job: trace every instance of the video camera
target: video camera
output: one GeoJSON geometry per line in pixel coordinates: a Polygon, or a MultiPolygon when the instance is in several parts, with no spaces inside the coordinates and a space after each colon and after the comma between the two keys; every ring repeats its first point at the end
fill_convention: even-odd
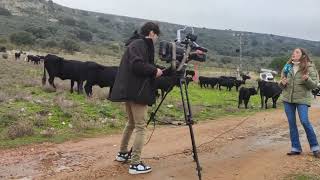
{"type": "Polygon", "coordinates": [[[159,56],[162,61],[166,61],[168,63],[172,63],[172,67],[177,66],[175,65],[180,64],[180,68],[178,68],[178,71],[181,67],[181,66],[188,62],[192,60],[202,62],[206,61],[206,55],[205,53],[209,51],[205,48],[200,46],[196,43],[197,37],[194,33],[194,31],[192,27],[191,26],[192,32],[193,33],[188,33],[185,38],[181,41],[181,31],[185,31],[187,29],[187,25],[184,29],[181,29],[177,30],[177,38],[174,42],[162,41],[160,43],[159,52],[159,56]]]}

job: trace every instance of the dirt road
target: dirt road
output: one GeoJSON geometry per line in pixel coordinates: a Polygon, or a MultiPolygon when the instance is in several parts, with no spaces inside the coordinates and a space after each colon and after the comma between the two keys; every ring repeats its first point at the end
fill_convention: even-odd
{"type": "MultiPolygon", "coordinates": [[[[118,150],[121,134],[112,135],[104,137],[86,139],[76,142],[68,142],[61,144],[44,144],[28,146],[9,150],[0,150],[0,179],[83,179],[140,180],[196,180],[197,176],[192,156],[187,152],[182,154],[163,157],[172,154],[185,151],[191,147],[189,132],[187,126],[171,127],[166,126],[157,128],[150,143],[144,148],[143,157],[146,162],[152,166],[154,172],[144,175],[132,176],[128,175],[128,164],[115,163],[114,158],[118,150]]],[[[286,117],[281,109],[271,111],[261,112],[249,117],[225,117],[217,120],[204,122],[194,125],[197,146],[207,141],[213,141],[199,147],[199,155],[204,180],[219,179],[255,179],[281,179],[289,174],[302,172],[307,173],[320,174],[320,160],[314,159],[310,154],[304,131],[300,132],[305,153],[298,157],[289,157],[284,154],[290,149],[290,145],[286,117]],[[229,129],[234,129],[225,134],[229,129]]],[[[310,118],[320,133],[320,106],[316,104],[311,109],[310,118]]],[[[299,130],[303,130],[299,122],[299,130]]]]}

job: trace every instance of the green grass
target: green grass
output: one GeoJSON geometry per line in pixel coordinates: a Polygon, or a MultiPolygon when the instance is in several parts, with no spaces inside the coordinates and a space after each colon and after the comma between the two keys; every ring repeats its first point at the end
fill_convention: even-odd
{"type": "MultiPolygon", "coordinates": [[[[193,112],[194,119],[199,121],[203,120],[214,119],[224,116],[243,116],[251,114],[257,112],[261,111],[260,106],[260,99],[259,95],[252,96],[249,103],[249,108],[247,109],[242,108],[238,109],[238,93],[234,89],[230,92],[225,90],[225,87],[220,91],[216,89],[212,89],[210,88],[206,89],[202,89],[196,84],[194,83],[189,85],[189,99],[191,103],[193,112]]],[[[176,120],[183,120],[183,110],[181,100],[180,90],[178,88],[174,88],[174,89],[168,96],[164,103],[160,109],[159,116],[162,118],[173,118],[176,120]],[[169,106],[173,104],[173,107],[169,106]]],[[[271,104],[268,105],[271,107],[271,104]]]]}
{"type": "Polygon", "coordinates": [[[299,174],[294,174],[290,175],[283,179],[288,180],[320,180],[320,176],[319,175],[311,174],[306,174],[303,173],[299,174]]]}
{"type": "MultiPolygon", "coordinates": [[[[126,114],[121,104],[117,103],[113,103],[105,99],[107,95],[105,89],[94,87],[94,97],[90,100],[83,94],[69,93],[69,81],[56,80],[57,87],[57,91],[53,91],[47,88],[42,87],[41,82],[42,67],[29,64],[25,62],[17,62],[12,59],[3,60],[0,70],[1,77],[0,80],[0,148],[6,148],[35,143],[46,142],[53,142],[57,143],[76,138],[98,136],[118,132],[121,130],[126,122],[126,114]],[[9,139],[7,135],[8,128],[20,121],[26,121],[32,123],[33,127],[34,135],[30,136],[13,139],[9,139]],[[43,137],[39,133],[49,128],[54,128],[55,132],[52,137],[43,137]]],[[[192,107],[193,119],[197,121],[213,120],[221,117],[232,116],[246,116],[261,111],[260,106],[260,100],[258,95],[252,97],[249,104],[250,109],[237,109],[237,101],[238,93],[234,89],[230,92],[224,88],[220,91],[216,89],[202,89],[195,83],[189,84],[189,96],[192,107]]],[[[158,120],[167,121],[184,121],[184,117],[179,88],[175,87],[169,94],[157,115],[158,120]]],[[[250,86],[255,85],[255,81],[251,81],[245,86],[250,86]]],[[[155,106],[149,108],[149,112],[155,109],[155,106]]],[[[86,59],[87,56],[81,57],[79,59],[86,59]]]]}

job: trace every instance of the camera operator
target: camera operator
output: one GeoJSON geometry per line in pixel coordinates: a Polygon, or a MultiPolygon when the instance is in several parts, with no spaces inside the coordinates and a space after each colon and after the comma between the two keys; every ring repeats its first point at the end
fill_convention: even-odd
{"type": "Polygon", "coordinates": [[[127,48],[123,55],[110,98],[111,101],[118,102],[125,102],[126,111],[128,116],[128,121],[124,130],[119,153],[116,157],[116,161],[123,162],[131,158],[131,163],[129,167],[129,174],[139,174],[151,172],[151,168],[143,163],[140,158],[144,143],[146,124],[147,107],[155,103],[156,97],[154,87],[154,80],[163,74],[162,70],[156,67],[154,63],[154,45],[157,41],[160,30],[158,25],[152,22],[146,22],[141,28],[139,33],[130,38],[126,44],[127,48]],[[132,150],[132,159],[130,156],[128,149],[128,144],[134,129],[135,129],[135,137],[132,150]]]}

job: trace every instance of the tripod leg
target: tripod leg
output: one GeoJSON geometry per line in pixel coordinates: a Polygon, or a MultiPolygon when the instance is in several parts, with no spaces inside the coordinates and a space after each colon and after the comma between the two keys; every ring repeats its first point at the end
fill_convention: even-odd
{"type": "Polygon", "coordinates": [[[202,171],[198,157],[198,155],[195,141],[193,129],[192,125],[193,125],[192,117],[191,108],[188,95],[187,87],[185,81],[182,79],[180,79],[180,83],[179,84],[181,96],[184,113],[186,123],[189,127],[190,134],[191,138],[193,154],[194,161],[196,162],[197,168],[196,167],[198,174],[199,180],[201,180],[201,169],[202,171]],[[186,101],[185,103],[185,99],[184,94],[186,97],[186,101]],[[183,87],[184,84],[184,89],[183,87]],[[187,106],[186,104],[187,102],[187,106]]]}
{"type": "Polygon", "coordinates": [[[162,98],[160,102],[155,111],[151,113],[150,117],[147,123],[147,127],[151,121],[155,121],[155,116],[159,109],[162,104],[169,93],[171,91],[167,91],[162,98]]]}

